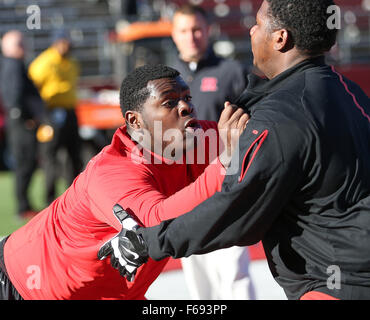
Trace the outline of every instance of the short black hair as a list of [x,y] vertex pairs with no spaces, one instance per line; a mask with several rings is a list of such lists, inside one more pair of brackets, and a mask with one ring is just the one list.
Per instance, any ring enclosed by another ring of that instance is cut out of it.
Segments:
[[329,29],[327,22],[331,14],[327,13],[328,6],[335,5],[334,0],[266,0],[269,4],[269,10],[268,14],[273,28],[276,29],[284,28],[288,30],[292,37],[295,46],[301,51],[313,55],[321,54],[330,50],[336,41],[337,29]]
[[142,66],[135,69],[130,73],[127,76],[122,82],[120,90],[120,103],[121,111],[124,118],[126,111],[131,110],[136,111],[140,111],[142,106],[149,96],[150,92],[147,88],[147,83],[152,80],[160,79],[165,78],[175,78],[181,74],[176,70],[167,66],[160,64],[148,64],[143,66]]

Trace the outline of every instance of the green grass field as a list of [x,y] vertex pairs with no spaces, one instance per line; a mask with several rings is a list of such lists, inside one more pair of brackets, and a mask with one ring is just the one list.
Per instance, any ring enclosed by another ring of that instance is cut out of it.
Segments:
[[[14,174],[10,171],[0,171],[0,237],[7,235],[14,231],[23,225],[25,221],[19,218],[16,214],[16,201],[14,191]],[[44,183],[44,173],[39,168],[35,173],[32,179],[29,191],[30,200],[32,205],[36,210],[40,210],[44,208],[46,204],[45,202]],[[61,194],[66,189],[66,182],[61,178],[58,182],[57,187],[58,194]]]

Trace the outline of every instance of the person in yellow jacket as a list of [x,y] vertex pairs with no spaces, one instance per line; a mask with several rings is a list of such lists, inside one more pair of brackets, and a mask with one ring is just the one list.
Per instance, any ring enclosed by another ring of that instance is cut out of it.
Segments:
[[72,167],[68,183],[72,183],[73,179],[79,174],[82,169],[81,148],[81,141],[78,131],[78,124],[75,109],[77,101],[77,88],[79,76],[79,64],[70,56],[71,42],[68,33],[64,30],[57,30],[53,36],[52,45],[44,51],[30,64],[28,72],[30,77],[38,88],[41,96],[45,102],[47,107],[48,120],[50,127],[39,135],[39,139],[44,143],[44,163],[46,179],[46,195],[48,204],[52,202],[56,197],[55,186],[59,173],[59,169],[57,161],[57,154],[60,148],[66,148],[69,157],[71,161]]

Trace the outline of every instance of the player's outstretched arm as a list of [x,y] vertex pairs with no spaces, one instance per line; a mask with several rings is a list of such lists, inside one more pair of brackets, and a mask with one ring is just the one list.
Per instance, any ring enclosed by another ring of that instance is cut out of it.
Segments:
[[138,267],[148,261],[148,254],[147,247],[141,236],[136,233],[136,230],[140,227],[137,223],[120,205],[116,204],[113,208],[113,213],[122,225],[122,229],[116,236],[109,240],[101,246],[98,252],[98,259],[102,260],[106,258],[110,255],[112,267],[119,270],[121,276],[126,277],[128,281],[133,281]]

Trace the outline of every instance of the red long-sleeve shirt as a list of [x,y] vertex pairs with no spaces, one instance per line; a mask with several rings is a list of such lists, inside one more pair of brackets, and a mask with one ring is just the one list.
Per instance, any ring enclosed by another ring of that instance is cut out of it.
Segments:
[[[161,272],[167,260],[156,262],[150,259],[146,264],[139,268],[134,282],[129,282],[110,266],[109,258],[102,261],[97,260],[97,253],[101,245],[121,231],[121,225],[112,212],[113,205],[118,203],[146,226],[153,226],[164,220],[176,217],[189,211],[221,188],[224,170],[217,157],[211,165],[190,164],[147,164],[134,161],[136,155],[135,144],[126,133],[126,127],[121,127],[116,132],[111,143],[89,162],[86,168],[75,180],[65,193],[24,226],[11,234],[4,247],[4,260],[11,282],[24,299],[144,299],[144,295],[150,285]],[[217,123],[201,121],[203,129],[217,129]]]

